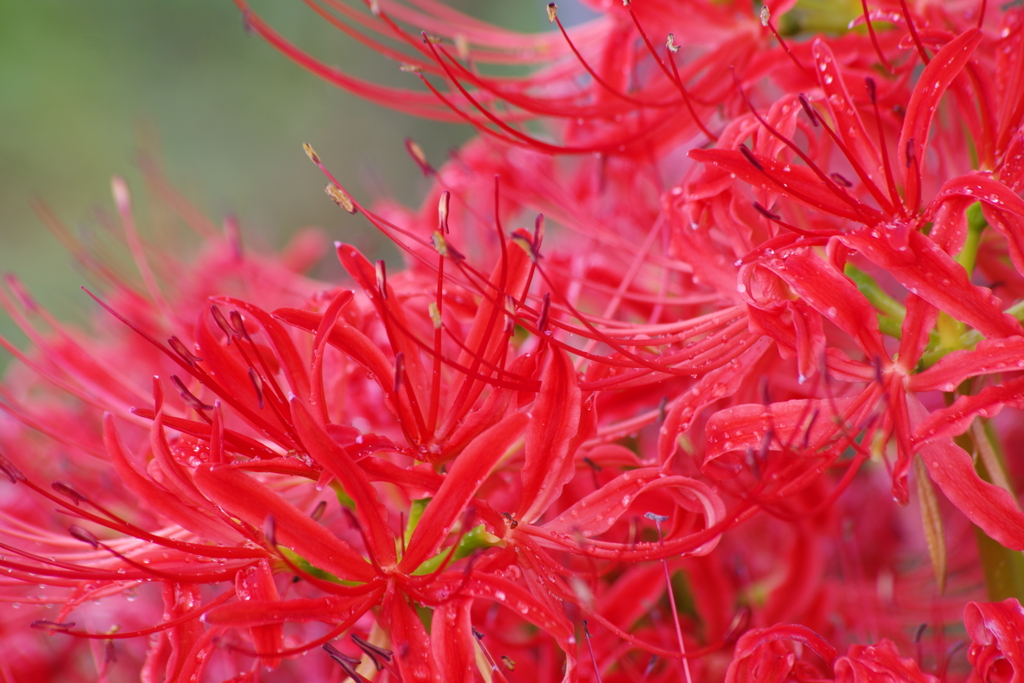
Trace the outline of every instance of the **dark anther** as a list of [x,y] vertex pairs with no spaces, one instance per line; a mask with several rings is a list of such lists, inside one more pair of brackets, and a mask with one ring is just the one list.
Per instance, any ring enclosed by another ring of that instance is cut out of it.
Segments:
[[598,472],[602,471],[601,466],[588,457],[583,457],[583,461],[591,468],[595,471]]
[[815,127],[819,126],[816,112],[811,105],[807,97],[801,92],[798,97],[800,103],[805,113]]
[[658,419],[659,423],[663,423],[667,417],[668,396],[663,396],[659,403],[658,410]]
[[781,219],[779,215],[774,213],[770,211],[758,202],[753,202],[753,207],[763,216],[770,220],[777,221]]
[[19,482],[25,482],[26,478],[15,465],[2,455],[0,455],[0,469],[9,479],[12,484]]
[[911,137],[907,142],[905,147],[906,155],[906,165],[909,169],[915,162],[915,153],[914,149],[915,145],[915,138]]
[[867,77],[865,80],[865,84],[869,99],[873,105],[877,103],[876,92],[876,85],[872,77]]
[[914,642],[918,644],[921,640],[928,626],[928,623],[921,623],[917,629],[915,635]]
[[181,399],[190,407],[199,412],[207,410],[212,410],[214,406],[203,403],[187,389],[181,379],[172,374],[170,378],[172,383],[179,392]]
[[744,144],[740,144],[739,150],[746,160],[757,169],[763,172],[764,170],[763,166],[756,158],[749,148]]
[[258,403],[258,407],[261,411],[264,407],[264,396],[262,388],[262,380],[256,371],[251,366],[248,370],[248,375],[256,393]]
[[360,660],[346,655],[340,651],[330,643],[324,643],[323,648],[335,662],[339,664],[352,680],[358,682],[366,680],[357,673],[355,667],[360,664]]
[[384,669],[384,665],[381,660],[385,662],[390,662],[394,653],[391,650],[377,646],[363,639],[355,634],[351,634],[351,638],[355,644],[369,656],[373,662],[377,670],[380,671]]
[[51,482],[51,488],[56,492],[70,499],[77,506],[87,499],[68,485],[58,481]]
[[75,626],[76,622],[57,622],[45,620],[38,620],[31,622],[30,627],[35,629],[51,631],[66,631]]
[[242,316],[238,310],[232,310],[229,314],[231,325],[238,337],[252,343],[252,341],[244,323]]
[[513,671],[515,668],[515,663],[512,659],[505,655],[501,655],[501,659],[504,665],[509,671]]
[[211,305],[210,308],[211,314],[215,322],[221,330],[227,337],[227,341],[229,345],[235,333],[219,308],[215,305]]
[[474,627],[471,627],[472,632],[474,636],[478,641],[482,641],[484,637],[485,637],[483,633],[478,630]]
[[404,380],[404,352],[398,352],[395,356],[395,365],[393,389],[393,393],[397,395]]
[[540,312],[537,321],[537,327],[539,332],[543,333],[547,327],[549,318],[551,301],[550,292],[545,292]]
[[200,362],[204,359],[190,352],[183,342],[175,336],[173,336],[168,339],[168,343],[171,347],[190,367],[195,367],[196,362]]
[[311,519],[315,521],[319,521],[322,517],[326,509],[327,505],[327,501],[322,500],[318,503],[316,507],[310,515]]
[[846,188],[851,188],[854,184],[840,174],[834,172],[830,174],[830,178],[839,185]]
[[69,534],[75,539],[91,545],[94,549],[98,549],[100,547],[100,543],[94,534],[83,528],[75,525],[72,525],[68,527]]

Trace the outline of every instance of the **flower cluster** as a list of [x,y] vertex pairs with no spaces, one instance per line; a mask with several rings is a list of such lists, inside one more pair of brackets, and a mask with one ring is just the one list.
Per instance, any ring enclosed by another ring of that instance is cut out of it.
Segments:
[[150,190],[205,239],[203,252],[181,261],[139,239],[128,188],[117,178],[112,191],[134,273],[89,250],[44,209],[42,213],[96,283],[97,322],[88,335],[69,329],[42,310],[14,278],[0,292],[0,303],[35,345],[27,354],[0,340],[17,359],[0,388],[0,471],[6,476],[0,513],[0,676],[7,680],[471,682],[518,681],[912,682],[1024,680],[1024,517],[1015,492],[1024,481],[1019,410],[1024,402],[1024,9],[976,1],[592,0],[598,17],[569,30],[550,3],[551,32],[525,36],[482,23],[433,0],[368,0],[365,11],[338,0],[306,0],[326,21],[399,62],[422,87],[404,90],[361,81],[308,55],[238,0],[248,28],[312,72],[368,98],[417,115],[469,123],[481,134],[437,168],[411,140],[406,147],[433,184],[421,210],[364,204],[340,186],[311,146],[305,152],[327,177],[329,197],[395,242],[405,257],[399,270],[339,242],[333,252],[350,277],[342,286],[303,275],[329,247],[311,232],[271,258],[244,250],[235,224],[209,225],[150,168]]

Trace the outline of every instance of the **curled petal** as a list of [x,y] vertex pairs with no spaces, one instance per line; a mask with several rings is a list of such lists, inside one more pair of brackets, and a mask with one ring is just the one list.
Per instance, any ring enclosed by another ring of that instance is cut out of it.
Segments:
[[[718,543],[719,535],[710,530],[725,517],[725,506],[720,497],[707,485],[697,480],[682,476],[667,474],[659,468],[641,468],[626,472],[570,507],[555,519],[542,526],[527,526],[528,532],[544,538],[558,545],[571,547],[578,552],[600,556],[654,559],[684,552],[694,555],[703,555],[711,552]],[[681,531],[668,534],[662,544],[642,543],[638,544],[603,542],[590,539],[607,531],[630,507],[641,493],[660,488],[668,489],[679,506],[704,516],[705,533],[687,534]]]
[[[817,662],[806,662],[825,670],[817,679],[824,680],[831,677],[831,666],[836,656],[836,650],[819,635],[807,627],[796,624],[782,624],[766,628],[754,629],[741,636],[736,645],[734,659],[730,664],[725,677],[725,683],[780,683],[791,680],[790,675],[798,661],[797,646],[802,645],[807,647],[821,659]],[[821,666],[822,661],[828,666]]]
[[837,683],[879,683],[898,680],[902,683],[938,683],[938,679],[932,675],[922,672],[917,662],[911,658],[900,657],[897,647],[889,639],[884,639],[873,645],[851,645],[847,655],[836,660],[834,668]]
[[976,602],[967,603],[964,613],[964,621],[968,636],[972,641],[968,651],[968,658],[974,668],[969,683],[980,683],[990,681],[1020,681],[1024,675],[1024,642],[1020,639],[1024,629],[1024,610],[1016,598],[1009,598],[1001,602],[980,603]]

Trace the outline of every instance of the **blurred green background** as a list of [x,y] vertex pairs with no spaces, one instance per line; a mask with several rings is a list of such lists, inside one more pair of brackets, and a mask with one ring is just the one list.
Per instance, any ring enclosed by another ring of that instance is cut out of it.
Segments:
[[[385,191],[414,206],[426,185],[404,148],[404,138],[413,137],[435,164],[471,134],[466,128],[421,121],[368,104],[313,77],[244,29],[240,13],[229,0],[0,0],[0,271],[17,273],[44,304],[64,317],[78,317],[87,307],[72,261],[34,213],[29,200],[39,196],[74,230],[94,223],[97,208],[111,212],[110,176],[124,175],[137,195],[143,193],[136,158],[142,140],[158,140],[162,166],[175,187],[218,223],[229,211],[238,215],[247,241],[279,246],[298,228],[319,224],[335,239],[372,240],[370,226],[343,213],[323,194],[324,179],[302,152],[301,143],[310,142],[349,189],[367,199]],[[299,0],[266,0],[252,5],[288,38],[319,57],[354,74],[390,84],[414,84],[414,77],[399,72],[396,64],[357,45],[323,21]],[[542,0],[450,0],[450,4],[507,27],[530,31],[549,30]],[[4,315],[0,316],[0,333],[22,341]]]

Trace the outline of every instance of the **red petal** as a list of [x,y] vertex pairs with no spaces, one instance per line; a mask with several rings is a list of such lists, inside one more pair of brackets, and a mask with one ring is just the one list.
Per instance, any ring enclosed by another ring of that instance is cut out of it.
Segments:
[[409,542],[408,549],[399,566],[400,571],[410,573],[436,552],[482,483],[510,448],[522,437],[528,421],[527,415],[516,413],[507,417],[472,441],[456,459],[437,494],[428,505]]
[[[1015,550],[1024,550],[1024,517],[1012,496],[1006,490],[982,480],[976,472],[970,455],[954,443],[950,437],[938,439],[925,445],[920,452],[932,479],[940,488],[953,505],[978,526],[990,537],[1006,547]],[[907,402],[912,423],[922,424],[928,414],[914,395],[908,395]]]
[[919,445],[939,439],[960,435],[968,430],[975,418],[979,416],[987,418],[993,417],[1005,406],[1024,407],[1024,376],[999,384],[986,387],[977,394],[957,397],[953,404],[932,413],[916,427],[914,432],[915,444]]
[[431,638],[417,614],[407,602],[404,595],[391,593],[384,609],[390,619],[390,635],[393,643],[397,644],[396,661],[403,683],[442,683],[434,660],[431,656]]
[[762,263],[781,277],[810,305],[822,315],[853,337],[869,358],[887,358],[878,328],[876,312],[850,279],[839,272],[810,248],[800,248],[785,252],[780,257],[767,260]]
[[905,287],[933,305],[975,328],[987,337],[1007,337],[1024,333],[1019,322],[1011,316],[1003,313],[1000,302],[988,289],[974,285],[963,268],[924,234],[913,230],[907,234],[908,242],[905,248],[897,248],[879,235],[880,228],[865,228],[838,238],[846,245],[860,252],[882,269],[887,271]]
[[688,391],[671,403],[665,420],[660,431],[658,448],[659,460],[664,464],[675,454],[679,435],[689,429],[692,419],[704,408],[714,402],[733,395],[752,371],[760,357],[771,347],[772,343],[770,339],[762,337],[756,340],[735,362],[714,370],[705,375]]
[[293,550],[316,567],[343,579],[364,582],[372,580],[376,575],[373,567],[347,544],[256,479],[242,471],[228,467],[215,467],[201,464],[194,472],[194,481],[204,494],[231,514],[256,528],[262,528],[267,517],[272,515],[275,520],[276,540]]
[[[857,211],[847,202],[835,195],[815,173],[806,166],[783,163],[760,156],[755,157],[764,170],[757,169],[738,151],[719,149],[702,150],[696,149],[689,152],[689,157],[700,163],[710,164],[734,174],[741,180],[770,192],[783,194],[806,205],[832,215],[863,223],[865,215]],[[874,210],[870,210],[873,215],[878,213]]]
[[917,662],[912,658],[900,656],[896,645],[886,638],[873,645],[851,645],[847,655],[836,660],[834,667],[837,683],[887,683],[891,681],[899,681],[903,683],[938,683],[939,679],[929,674],[922,672]]
[[[734,659],[730,664],[725,677],[725,683],[779,683],[790,680],[789,674],[797,660],[792,644],[801,642],[828,664],[829,673],[837,651],[818,634],[806,627],[798,624],[781,624],[766,628],[753,629],[741,636],[736,645]],[[801,676],[805,681],[811,679]]]
[[473,601],[466,599],[456,599],[447,602],[435,609],[431,621],[431,640],[433,655],[441,675],[441,679],[447,683],[475,683],[476,679],[475,651],[470,612]]
[[[898,166],[903,171],[906,200],[907,205],[913,210],[917,209],[920,197],[919,172],[915,172],[923,163],[932,121],[936,113],[939,101],[954,79],[966,65],[983,37],[979,29],[971,28],[960,35],[939,50],[923,71],[909,101],[898,146]],[[908,164],[908,148],[913,152],[915,164]]]
[[[279,601],[279,596],[269,562],[264,559],[257,563],[238,572],[235,579],[236,593],[241,600],[245,601],[273,603]],[[261,654],[261,664],[269,669],[274,669],[281,663],[281,657],[270,656],[282,650],[284,637],[283,628],[278,625],[262,625],[250,627],[250,632],[256,652]]]
[[650,467],[626,472],[571,506],[555,519],[541,526],[527,527],[528,532],[578,551],[599,550],[602,555],[607,551],[619,552],[622,559],[637,557],[652,559],[684,552],[694,555],[708,554],[718,544],[718,534],[708,534],[709,538],[694,543],[691,537],[702,535],[681,533],[679,537],[668,535],[662,544],[638,544],[589,541],[585,544],[578,542],[578,537],[590,538],[604,533],[625,513],[640,494],[653,489],[668,488],[672,494],[673,500],[680,508],[696,513],[704,518],[704,529],[709,529],[721,521],[725,515],[725,506],[717,494],[703,482],[683,476],[666,474],[661,468]]
[[1024,337],[1011,337],[1007,338],[981,341],[975,350],[961,350],[952,352],[938,361],[934,366],[908,379],[908,390],[915,392],[938,390],[951,392],[962,382],[969,377],[1024,369]]
[[[760,404],[743,404],[718,411],[710,417],[705,427],[706,439],[706,454],[701,469],[710,476],[722,478],[736,474],[742,464],[734,454],[756,453],[766,445],[770,451],[788,450],[799,453],[805,451],[817,454],[840,434],[841,424],[836,421],[836,413],[847,423],[858,424],[873,405],[872,398],[877,396],[877,389],[871,388],[852,398],[794,400],[774,403],[767,406]],[[842,440],[836,442],[833,447],[846,448],[848,444]],[[771,442],[765,443],[765,438],[771,432]]]
[[570,442],[579,428],[581,395],[574,366],[569,355],[556,347],[542,375],[540,392],[530,414],[530,425],[526,434],[525,451],[525,464],[521,472],[523,483],[519,508],[516,516],[519,521],[530,523],[540,516],[560,494],[563,487],[574,475],[574,453],[570,451]]
[[213,625],[246,628],[269,626],[291,622],[302,622],[321,621],[328,622],[335,626],[340,622],[351,621],[353,623],[378,601],[383,589],[378,586],[366,594],[342,597],[332,596],[323,598],[264,601],[257,600],[236,602],[220,606],[211,610],[204,615],[203,621]]
[[1016,598],[1009,598],[1001,602],[978,603],[974,602],[968,603],[964,612],[965,627],[972,643],[968,651],[968,658],[974,668],[970,681],[1019,681],[1024,675],[1024,642],[1020,639],[1024,629],[1024,610]]
[[396,563],[395,539],[388,525],[387,510],[380,501],[376,491],[363,471],[342,447],[337,445],[323,427],[319,425],[297,398],[291,400],[292,413],[296,430],[308,454],[336,478],[356,505],[356,515],[365,534],[369,552],[374,560],[383,568],[393,568]]
[[151,508],[171,521],[194,533],[202,539],[236,546],[241,539],[237,532],[226,523],[186,504],[180,499],[138,472],[130,461],[117,433],[113,416],[108,413],[104,421],[104,440],[113,465],[121,482]]

